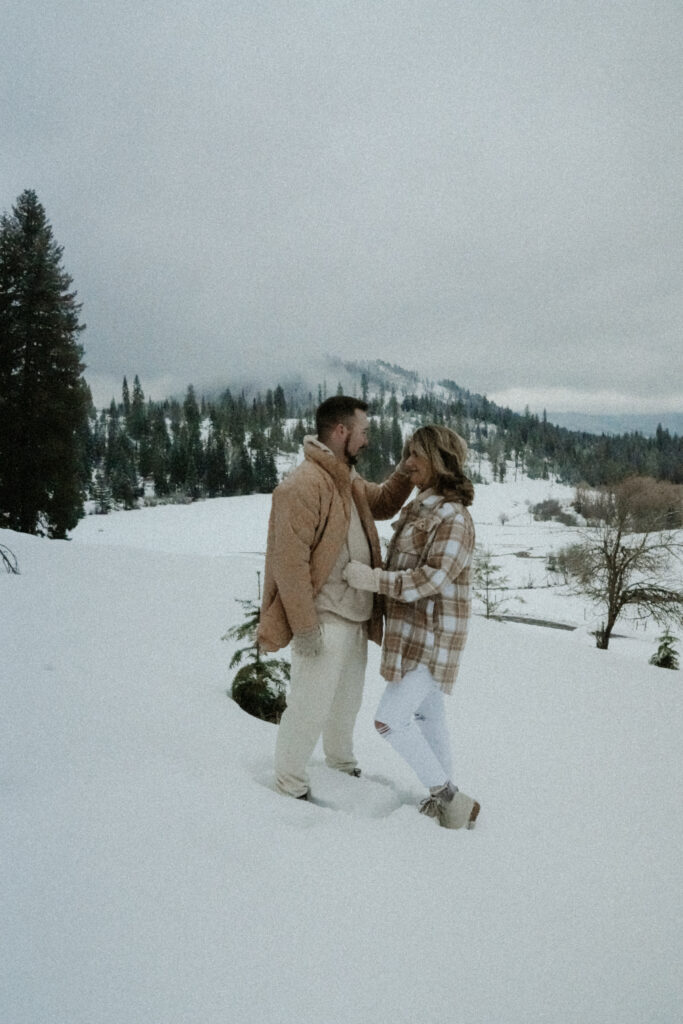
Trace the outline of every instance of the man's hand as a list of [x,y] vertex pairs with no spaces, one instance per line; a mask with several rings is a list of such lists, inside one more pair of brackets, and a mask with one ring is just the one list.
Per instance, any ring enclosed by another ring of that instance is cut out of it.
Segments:
[[314,629],[307,632],[294,635],[291,642],[292,649],[298,655],[306,658],[319,656],[323,650],[323,638],[320,626],[316,626]]
[[379,592],[379,576],[381,569],[373,569],[369,566],[361,562],[355,561],[350,561],[347,565],[343,573],[343,577],[350,586],[359,590],[375,592]]

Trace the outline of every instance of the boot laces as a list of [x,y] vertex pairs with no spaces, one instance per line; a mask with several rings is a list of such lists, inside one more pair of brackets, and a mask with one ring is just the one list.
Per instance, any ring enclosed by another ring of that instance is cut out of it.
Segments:
[[429,817],[436,818],[439,816],[441,805],[441,801],[435,796],[430,796],[424,799],[423,799],[419,806],[419,812]]

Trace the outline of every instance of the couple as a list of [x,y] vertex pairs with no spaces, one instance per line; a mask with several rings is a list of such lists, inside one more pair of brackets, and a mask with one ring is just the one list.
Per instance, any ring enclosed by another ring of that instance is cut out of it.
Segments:
[[[262,649],[273,652],[292,642],[291,691],[278,731],[275,755],[277,791],[301,799],[309,799],[307,764],[321,733],[327,765],[356,777],[361,774],[353,754],[352,735],[363,692],[368,639],[382,643],[383,619],[381,594],[386,604],[386,625],[380,673],[388,682],[376,714],[375,728],[411,767],[429,792],[419,809],[447,828],[473,827],[480,805],[453,786],[450,742],[444,714],[444,695],[453,689],[470,613],[470,567],[474,545],[474,527],[467,509],[473,498],[473,486],[463,473],[467,445],[456,433],[442,426],[421,426],[405,445],[401,464],[381,486],[363,480],[354,468],[359,452],[368,445],[367,403],[352,397],[334,396],[316,409],[316,435],[304,438],[304,462],[274,490],[268,532],[264,592],[258,636]],[[375,519],[390,519],[399,511],[415,486],[419,494],[401,511],[383,570]]]

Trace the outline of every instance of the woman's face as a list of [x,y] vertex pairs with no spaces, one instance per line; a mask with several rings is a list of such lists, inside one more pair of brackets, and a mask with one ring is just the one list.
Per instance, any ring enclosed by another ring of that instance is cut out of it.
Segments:
[[433,474],[430,461],[425,457],[417,453],[413,444],[409,444],[409,454],[405,461],[404,465],[410,476],[412,482],[419,490],[423,490],[431,484],[433,479]]

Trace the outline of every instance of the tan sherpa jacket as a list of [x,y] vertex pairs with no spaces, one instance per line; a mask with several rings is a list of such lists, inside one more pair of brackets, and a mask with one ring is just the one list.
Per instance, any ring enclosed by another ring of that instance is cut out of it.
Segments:
[[[381,566],[381,549],[373,519],[389,519],[397,513],[412,490],[410,479],[397,471],[382,485],[370,483],[355,474],[352,480],[350,467],[312,438],[305,438],[304,443],[304,460],[273,492],[268,534],[262,607],[257,637],[260,645],[265,651],[274,651],[288,645],[294,633],[304,633],[315,629],[319,621],[314,600],[333,568],[348,534],[351,512],[351,501],[355,499],[357,509],[370,546],[373,567]],[[382,636],[382,600],[376,596],[368,627],[368,637],[381,645]]]

